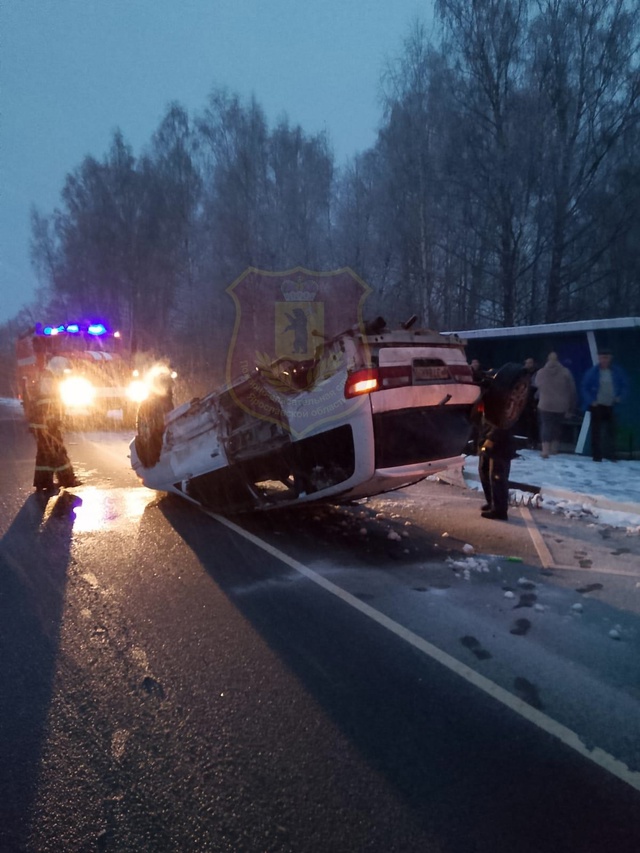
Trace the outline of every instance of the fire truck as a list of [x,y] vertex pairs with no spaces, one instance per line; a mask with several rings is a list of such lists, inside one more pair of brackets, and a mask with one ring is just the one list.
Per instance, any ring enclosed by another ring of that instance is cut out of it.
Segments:
[[60,377],[60,393],[67,420],[75,426],[99,426],[108,422],[122,422],[127,425],[134,424],[137,405],[148,395],[148,388],[138,370],[133,368],[131,358],[118,331],[113,331],[102,322],[70,322],[56,325],[37,324],[20,335],[16,343],[17,385],[20,399],[26,410],[35,391],[41,372],[55,366]]

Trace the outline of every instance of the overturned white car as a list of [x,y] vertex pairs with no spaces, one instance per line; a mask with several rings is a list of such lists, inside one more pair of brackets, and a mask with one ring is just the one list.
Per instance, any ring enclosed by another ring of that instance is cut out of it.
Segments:
[[348,330],[323,344],[319,357],[302,362],[284,358],[244,368],[240,377],[210,394],[168,411],[168,395],[142,405],[138,418],[138,432],[130,447],[132,466],[146,487],[178,494],[210,508],[233,512],[259,510],[311,502],[353,500],[406,486],[458,463],[470,435],[472,411],[483,396],[486,416],[500,426],[509,427],[517,420],[527,398],[528,380],[520,365],[506,365],[481,387],[473,378],[460,338],[405,327],[391,331],[380,317],[372,323]]

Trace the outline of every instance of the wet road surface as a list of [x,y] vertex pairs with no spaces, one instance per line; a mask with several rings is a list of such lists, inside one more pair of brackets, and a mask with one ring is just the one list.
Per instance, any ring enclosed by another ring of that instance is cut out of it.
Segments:
[[479,520],[479,496],[435,482],[361,505],[222,520],[205,514],[188,504],[143,490],[126,464],[127,435],[116,433],[71,435],[68,447],[84,486],[41,503],[30,491],[35,445],[11,409],[0,413],[0,451],[6,478],[0,499],[0,635],[3,663],[0,687],[2,851],[461,851],[636,851],[640,848],[638,622],[634,564],[617,533],[531,512],[554,564],[543,566],[524,514],[514,511],[508,525]]

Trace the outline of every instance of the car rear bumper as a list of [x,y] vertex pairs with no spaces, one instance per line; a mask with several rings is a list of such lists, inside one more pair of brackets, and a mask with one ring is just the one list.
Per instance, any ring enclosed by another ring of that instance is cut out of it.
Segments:
[[426,463],[441,462],[460,455],[464,449],[471,430],[468,406],[443,405],[438,407],[428,406],[382,412],[373,415],[375,458],[375,469],[394,470]]

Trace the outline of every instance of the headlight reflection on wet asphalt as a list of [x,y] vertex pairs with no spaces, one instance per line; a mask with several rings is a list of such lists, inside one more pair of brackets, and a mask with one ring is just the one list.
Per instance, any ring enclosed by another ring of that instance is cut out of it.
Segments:
[[85,487],[74,489],[74,493],[81,499],[82,503],[74,507],[73,511],[75,518],[73,529],[75,533],[99,531],[109,529],[116,529],[138,522],[149,503],[158,498],[157,492],[137,486],[130,488],[102,489],[91,487]]

